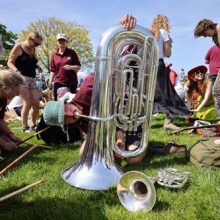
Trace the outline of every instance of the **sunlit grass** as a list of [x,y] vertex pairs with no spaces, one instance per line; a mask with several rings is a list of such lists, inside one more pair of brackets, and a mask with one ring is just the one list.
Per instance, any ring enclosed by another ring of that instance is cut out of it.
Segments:
[[[149,154],[143,162],[135,166],[129,166],[122,162],[124,171],[133,170],[137,170],[143,172],[148,176],[155,176],[160,168],[173,167],[183,171],[191,172],[189,180],[184,188],[179,190],[171,190],[160,187],[157,187],[157,201],[152,211],[147,213],[131,213],[125,210],[117,197],[115,188],[105,191],[90,191],[77,189],[65,183],[60,176],[61,171],[69,164],[75,162],[79,159],[78,152],[79,143],[63,146],[56,146],[52,149],[48,149],[40,147],[35,150],[4,175],[0,180],[0,197],[36,181],[42,178],[45,182],[21,194],[0,203],[0,219],[4,220],[7,219],[19,220],[32,219],[95,219],[99,220],[106,219],[133,219],[131,220],[149,219],[153,220],[164,219],[220,219],[220,171],[208,168],[204,169],[198,168],[192,165],[183,158],[177,158],[170,156],[157,157]],[[198,140],[203,138],[197,135],[184,132],[177,136],[169,136],[162,127],[164,118],[161,115],[153,119],[149,144],[149,149],[158,144],[166,143],[173,140],[179,144],[186,144],[189,148]],[[1,170],[29,147],[23,144],[16,152],[2,155],[5,159],[0,162]],[[23,134],[20,129],[13,129],[22,125],[18,123],[10,125],[16,134],[23,139],[33,134]],[[40,140],[33,138],[28,142],[39,144],[45,144]],[[175,120],[178,125],[183,126],[182,120]]]

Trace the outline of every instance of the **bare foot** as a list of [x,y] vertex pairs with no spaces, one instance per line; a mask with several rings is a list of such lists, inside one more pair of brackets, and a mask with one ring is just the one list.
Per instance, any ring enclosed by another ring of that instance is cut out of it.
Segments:
[[[116,144],[116,146],[123,150],[125,150],[125,146],[124,142],[120,139],[117,139]],[[116,153],[114,154],[116,158],[122,159],[123,158],[121,154],[118,154]]]

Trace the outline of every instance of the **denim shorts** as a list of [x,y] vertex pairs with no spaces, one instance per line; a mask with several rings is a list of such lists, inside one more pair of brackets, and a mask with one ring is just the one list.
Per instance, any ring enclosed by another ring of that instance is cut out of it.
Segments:
[[31,89],[37,89],[36,78],[26,76],[22,76],[24,80],[24,84],[21,86],[23,87]]

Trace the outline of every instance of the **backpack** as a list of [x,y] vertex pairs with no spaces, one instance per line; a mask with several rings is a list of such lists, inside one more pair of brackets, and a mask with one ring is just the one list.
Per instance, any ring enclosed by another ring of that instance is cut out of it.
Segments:
[[190,162],[197,166],[198,167],[220,167],[220,139],[210,138],[212,139],[206,140],[201,140],[196,143],[190,150]]

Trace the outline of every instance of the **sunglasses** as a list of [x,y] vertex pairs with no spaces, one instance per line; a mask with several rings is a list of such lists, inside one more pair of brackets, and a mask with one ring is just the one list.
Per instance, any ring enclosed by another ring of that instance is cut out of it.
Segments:
[[61,38],[62,39],[58,39],[58,42],[66,42],[66,40]]
[[200,71],[195,72],[196,75],[205,75],[205,73]]
[[34,39],[30,39],[34,42],[34,46],[36,47],[41,45],[41,43],[37,43]]

